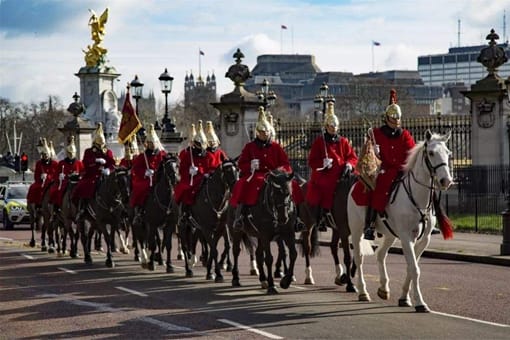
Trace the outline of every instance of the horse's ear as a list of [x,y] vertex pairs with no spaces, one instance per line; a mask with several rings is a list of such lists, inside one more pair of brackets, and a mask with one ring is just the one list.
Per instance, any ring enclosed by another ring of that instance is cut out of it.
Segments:
[[430,129],[427,129],[425,133],[425,139],[426,141],[430,141],[432,137],[432,131],[431,133]]
[[451,130],[449,130],[443,137],[444,142],[447,143],[448,141],[451,137]]

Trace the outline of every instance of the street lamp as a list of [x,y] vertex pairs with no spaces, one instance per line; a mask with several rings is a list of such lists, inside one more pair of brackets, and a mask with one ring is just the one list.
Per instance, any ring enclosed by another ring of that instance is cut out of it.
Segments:
[[326,111],[326,109],[327,103],[331,102],[335,103],[335,99],[332,95],[328,94],[329,86],[324,82],[321,86],[319,90],[319,92],[314,98],[314,106],[316,110],[314,114],[314,121],[317,122],[317,114],[321,111],[323,116],[324,115]]
[[172,122],[168,115],[168,94],[171,92],[172,88],[173,77],[169,75],[166,67],[165,70],[159,77],[161,88],[162,93],[165,95],[165,113],[164,117],[162,121],[162,132],[175,132],[175,126]]
[[[140,82],[137,75],[135,75],[135,77],[133,81],[131,81],[130,85],[133,89],[133,95],[132,95],[135,100],[136,108],[136,114],[139,119],[140,119],[139,112],[139,101],[142,97],[144,83]],[[145,129],[142,127],[138,132],[139,137],[143,137],[144,133],[145,133]]]
[[277,97],[274,91],[270,89],[270,84],[268,80],[264,79],[261,85],[261,89],[255,93],[257,94],[259,100],[262,101],[264,109],[265,110],[274,105],[276,102]]

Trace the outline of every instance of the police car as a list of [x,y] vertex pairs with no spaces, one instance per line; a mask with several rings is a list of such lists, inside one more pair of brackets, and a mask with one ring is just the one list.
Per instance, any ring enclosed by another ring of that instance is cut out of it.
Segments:
[[0,184],[0,220],[2,222],[5,229],[13,229],[15,224],[24,224],[30,222],[26,198],[30,183],[24,182],[8,182]]

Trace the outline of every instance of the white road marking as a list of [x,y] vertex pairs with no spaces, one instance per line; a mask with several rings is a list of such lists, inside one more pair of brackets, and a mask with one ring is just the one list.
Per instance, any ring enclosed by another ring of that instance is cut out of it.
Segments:
[[297,285],[291,285],[291,288],[294,288],[304,290],[308,290],[308,288],[299,286]]
[[143,297],[147,297],[148,295],[144,293],[143,293],[133,290],[123,287],[119,286],[115,287],[115,288],[132,294]]
[[228,324],[232,326],[246,330],[266,337],[272,339],[282,339],[284,338],[267,332],[243,325],[233,321],[226,319],[218,319],[217,321]]
[[501,327],[510,327],[510,325],[503,324],[485,321],[477,319],[466,317],[456,315],[445,313],[433,311],[430,313],[433,313],[439,315],[455,318],[472,321],[484,324]]
[[0,237],[0,240],[5,241],[12,241],[14,240],[10,238]]
[[58,269],[67,273],[72,274],[77,274],[77,272],[73,270],[67,269],[63,267],[59,267],[56,269]]
[[26,254],[21,254],[22,256],[30,260],[34,260],[35,258],[33,256]]
[[141,317],[137,319],[157,326],[165,330],[170,331],[193,332],[195,330],[182,326],[180,326],[155,319],[151,317]]

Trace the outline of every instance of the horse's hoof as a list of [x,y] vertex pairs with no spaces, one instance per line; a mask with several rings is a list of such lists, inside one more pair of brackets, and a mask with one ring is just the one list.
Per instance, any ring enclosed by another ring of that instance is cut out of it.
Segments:
[[55,253],[55,248],[51,247],[48,248],[48,253],[52,254]]
[[43,245],[45,246],[41,246],[41,250],[42,252],[46,252],[48,250],[47,246]]
[[175,271],[174,267],[171,265],[167,265],[166,269],[166,273],[174,273]]
[[415,308],[416,312],[421,313],[429,313],[430,311],[430,310],[427,305],[421,305],[419,306],[415,306]]
[[398,306],[401,307],[411,307],[411,305],[408,299],[399,299],[398,302]]
[[162,261],[163,263],[162,257],[160,253],[156,253],[154,256],[154,260],[157,262],[158,262],[159,265],[162,265]]
[[261,288],[264,289],[268,289],[269,287],[269,285],[267,281],[261,281],[260,284],[261,284]]
[[215,279],[215,283],[223,283],[224,281],[224,280],[223,276],[219,275],[217,275]]
[[187,270],[186,273],[185,277],[186,276],[188,278],[190,278],[194,276],[193,271],[189,270]]
[[283,272],[279,271],[281,270],[276,270],[274,273],[274,278],[282,278],[284,276]]
[[232,279],[232,287],[241,287],[240,280],[238,279]]
[[280,280],[280,287],[284,289],[288,289],[289,288],[292,281],[293,276],[287,275]]
[[148,269],[148,263],[146,263],[142,262],[141,265],[142,268],[144,269]]
[[251,269],[250,271],[250,275],[253,276],[259,276],[259,271],[256,269]]
[[178,254],[177,259],[178,260],[184,260],[184,258],[183,254]]
[[74,259],[77,258],[78,258],[78,254],[74,252],[71,252],[70,255],[70,257]]
[[269,287],[267,290],[267,294],[270,295],[274,295],[278,294],[278,289],[277,291],[276,287],[272,286],[273,287]]
[[379,288],[377,292],[377,294],[380,298],[384,300],[388,300],[390,296],[390,292],[386,291],[381,288]]
[[110,268],[114,268],[115,266],[115,265],[113,261],[114,260],[109,259],[108,258],[105,262],[106,267]]
[[208,274],[206,274],[206,280],[213,280],[214,279],[214,275],[210,273]]
[[308,277],[310,278],[306,278],[304,282],[305,285],[315,285],[315,282],[313,277]]
[[224,269],[228,272],[231,272],[233,268],[233,266],[231,265],[227,265],[226,269]]
[[137,262],[141,262],[140,257],[137,255],[134,256],[134,261]]
[[352,284],[348,284],[346,288],[346,292],[353,293],[357,293],[357,291],[356,287]]
[[31,240],[29,244],[31,248],[32,246],[32,248],[35,247],[35,244],[36,246],[35,240]]
[[358,299],[359,301],[363,302],[367,302],[371,301],[370,297],[368,293],[361,293],[363,294],[359,294]]
[[342,285],[347,284],[349,280],[348,281],[348,277],[346,273],[345,273],[341,275],[340,278],[340,285]]
[[87,264],[91,264],[93,263],[92,258],[90,255],[85,255],[84,260],[85,263]]
[[57,255],[57,257],[64,257],[65,255],[66,254],[62,252],[58,252]]
[[154,271],[155,269],[154,263],[152,262],[151,262],[147,264],[147,269],[150,271]]

